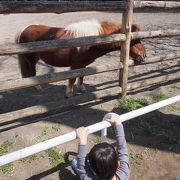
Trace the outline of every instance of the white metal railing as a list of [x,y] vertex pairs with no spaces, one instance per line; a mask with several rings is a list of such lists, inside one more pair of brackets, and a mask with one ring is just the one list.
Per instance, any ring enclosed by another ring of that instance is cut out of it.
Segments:
[[[102,130],[102,140],[105,141],[106,139],[107,132],[107,128],[111,126],[111,124],[105,120],[110,117],[116,118],[123,122],[139,116],[155,110],[171,104],[180,101],[180,95],[177,95],[177,96],[169,98],[165,100],[155,103],[139,109],[120,115],[113,113],[108,113],[104,116],[103,121],[86,127],[89,131],[90,134],[96,132],[100,130]],[[17,151],[4,155],[0,157],[0,166],[7,164],[12,162],[26,157],[35,154],[53,147],[67,142],[76,139],[76,133],[77,132],[73,131],[72,132],[56,137],[40,143],[33,145]]]

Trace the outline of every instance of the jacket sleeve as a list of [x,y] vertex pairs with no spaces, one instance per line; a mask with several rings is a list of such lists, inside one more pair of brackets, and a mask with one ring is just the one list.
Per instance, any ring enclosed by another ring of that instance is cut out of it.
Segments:
[[125,137],[123,125],[121,124],[118,125],[114,127],[116,136],[117,146],[118,157],[120,162],[120,165],[117,170],[116,174],[119,179],[124,180],[128,180],[129,178],[130,171],[129,166],[129,161],[127,145]]
[[86,163],[87,150],[87,146],[85,145],[80,145],[79,143],[78,148],[77,163],[77,168],[78,174],[81,180],[90,180],[94,179],[92,173],[89,168],[87,164]]

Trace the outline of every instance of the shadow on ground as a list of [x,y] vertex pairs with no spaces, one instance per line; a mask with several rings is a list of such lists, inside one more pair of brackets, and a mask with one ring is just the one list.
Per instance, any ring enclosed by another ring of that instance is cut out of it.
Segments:
[[[155,149],[172,152],[178,153],[180,149],[180,140],[179,136],[180,132],[180,120],[179,116],[171,114],[167,114],[159,110],[157,110],[124,123],[126,138],[128,143]],[[4,123],[0,123],[1,127],[0,131],[2,132],[22,126],[28,124],[34,123],[41,120],[53,122],[62,124],[70,127],[77,128],[81,126],[88,126],[98,122],[100,120],[102,120],[103,116],[108,112],[104,110],[94,109],[91,107],[114,99],[118,97],[116,96],[109,97],[103,98],[98,101],[93,101],[89,102],[84,105],[73,106],[72,109],[64,114],[58,114],[58,118],[48,118],[44,115],[36,117],[31,117],[20,119],[14,121]],[[43,91],[39,92],[33,88],[29,88],[18,90],[13,91],[1,94],[3,98],[0,104],[1,113],[19,109],[40,104],[43,105],[45,103],[47,108],[51,108],[47,105],[49,100],[53,101],[53,100],[57,101],[63,98],[63,96],[65,89],[64,85],[59,86],[50,84],[46,85],[43,85]],[[64,163],[33,176],[28,179],[38,180],[51,174],[55,172],[60,170],[59,175],[60,179],[71,179],[75,178],[71,171],[67,167],[71,164],[67,157]],[[164,68],[159,71],[152,71],[148,73],[140,74],[136,76],[133,76],[133,82],[135,78],[137,80],[147,79],[147,74],[154,77],[159,76],[159,74],[173,73],[178,71],[178,66],[172,66],[177,69]],[[108,81],[108,82],[95,85],[93,87],[87,86],[88,91],[98,91],[102,86],[106,85],[109,87],[113,87],[118,85],[118,81]],[[143,88],[132,91],[130,91],[129,94],[134,94],[148,90],[150,88]],[[163,83],[153,86],[151,86],[151,90],[158,87],[169,84],[176,81],[171,81],[167,83]],[[111,127],[108,131],[109,138],[114,139],[114,135]],[[120,114],[122,113],[119,108],[115,108],[111,111]],[[3,128],[3,126],[7,126],[8,124],[8,128]],[[153,72],[158,73],[153,76]],[[132,76],[128,79],[132,81]],[[86,121],[87,117],[91,120]],[[81,116],[79,116],[79,112],[81,112]],[[74,121],[74,119],[78,119],[78,121]],[[99,131],[96,135],[100,135]],[[19,100],[14,102],[14,99]]]

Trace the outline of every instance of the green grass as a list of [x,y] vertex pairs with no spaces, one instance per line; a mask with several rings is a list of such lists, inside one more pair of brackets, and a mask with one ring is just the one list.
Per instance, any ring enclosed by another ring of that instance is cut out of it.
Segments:
[[141,131],[142,129],[142,133],[147,136],[152,135],[153,129],[153,123],[152,125],[151,121],[147,120],[148,121],[143,120],[140,122],[140,126],[139,124]]
[[178,84],[174,84],[170,87],[174,89],[180,90],[180,86],[176,85]]
[[52,127],[53,130],[55,131],[59,131],[61,129],[61,125],[59,124],[54,124]]
[[9,152],[11,148],[13,143],[11,141],[7,140],[3,142],[0,146],[0,154],[1,156]]
[[7,164],[2,166],[1,165],[0,170],[3,174],[11,172],[13,169],[13,168],[12,164]]
[[56,167],[58,164],[65,163],[65,158],[63,153],[59,153],[56,148],[52,148],[46,151],[50,160],[50,164],[54,167]]
[[170,145],[177,145],[179,141],[179,137],[172,137],[166,136],[165,139],[165,143],[169,144]]
[[42,132],[41,136],[47,136],[48,134],[48,127],[45,127]]
[[38,159],[38,155],[37,154],[33,154],[35,155],[32,155],[28,157],[24,158],[20,161],[25,162],[32,163],[30,162],[34,161]]
[[132,160],[132,162],[133,162],[138,165],[142,165],[144,160],[143,154],[139,153],[132,153],[132,151],[129,155]]
[[93,142],[95,143],[93,144],[96,144],[102,143],[101,137],[99,135],[98,138],[97,136]]
[[[7,140],[3,142],[0,146],[0,156],[1,156],[5,154],[9,153],[13,143],[11,141]],[[0,171],[3,173],[7,173],[11,171],[12,171],[13,168],[11,164],[8,164],[0,167]]]
[[138,99],[130,98],[126,98],[126,99],[120,102],[118,108],[120,108],[121,112],[129,112],[140,108],[145,106],[149,105],[149,101],[145,98],[136,98]]
[[158,92],[153,95],[153,99],[157,102],[164,100],[168,98],[168,96],[161,92]]
[[38,136],[39,139],[41,139],[41,141],[45,141],[48,137],[48,135],[49,131],[48,133],[49,128],[47,127],[46,127],[42,129],[41,135]]

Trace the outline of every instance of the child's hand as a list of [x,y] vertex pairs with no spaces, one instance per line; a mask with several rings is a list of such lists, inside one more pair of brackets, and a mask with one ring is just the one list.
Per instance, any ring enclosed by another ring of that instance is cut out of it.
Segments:
[[115,125],[121,124],[121,121],[118,119],[110,117],[111,118],[106,119],[110,124],[114,126]]
[[76,133],[77,137],[78,138],[81,145],[86,145],[87,144],[88,130],[87,130],[83,127],[79,127],[81,128],[76,129]]

